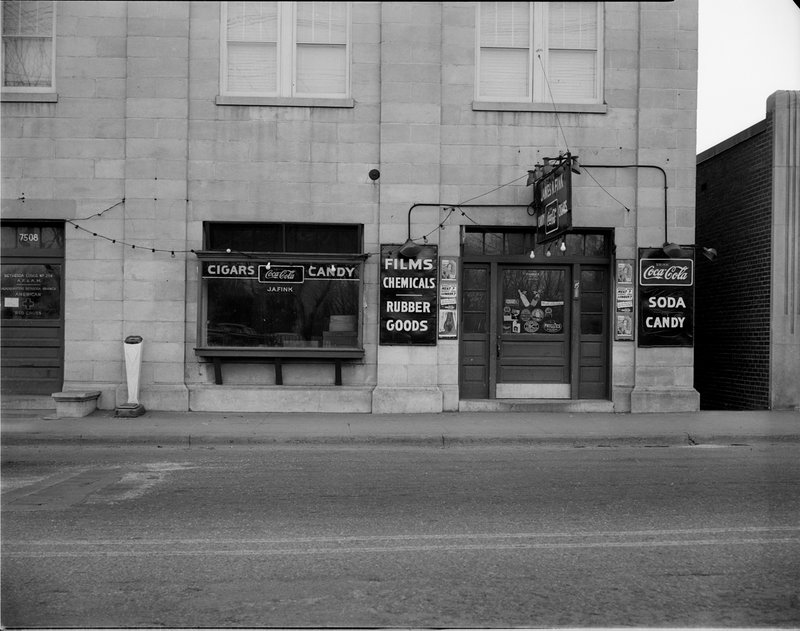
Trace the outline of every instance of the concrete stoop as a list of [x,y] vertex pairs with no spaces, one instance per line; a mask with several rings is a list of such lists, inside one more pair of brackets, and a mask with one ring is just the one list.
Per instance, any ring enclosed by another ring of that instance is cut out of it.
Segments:
[[520,412],[543,413],[611,413],[615,412],[613,402],[605,400],[537,399],[476,399],[472,400],[459,400],[459,412]]

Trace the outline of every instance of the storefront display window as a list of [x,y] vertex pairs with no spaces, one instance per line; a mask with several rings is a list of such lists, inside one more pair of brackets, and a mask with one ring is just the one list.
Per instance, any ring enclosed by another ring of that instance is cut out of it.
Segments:
[[212,248],[198,253],[201,264],[203,321],[200,334],[202,347],[221,347],[360,348],[363,259],[361,252],[361,226],[316,224],[236,224],[214,223],[206,226],[206,241]]

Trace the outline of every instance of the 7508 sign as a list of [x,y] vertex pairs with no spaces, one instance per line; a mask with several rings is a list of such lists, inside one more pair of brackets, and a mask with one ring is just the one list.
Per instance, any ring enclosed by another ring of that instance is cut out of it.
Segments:
[[19,233],[18,238],[20,243],[38,243],[39,239],[39,233]]

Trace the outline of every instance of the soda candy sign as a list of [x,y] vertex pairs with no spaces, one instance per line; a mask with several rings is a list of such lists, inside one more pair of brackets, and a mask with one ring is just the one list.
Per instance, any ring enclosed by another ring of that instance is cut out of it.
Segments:
[[642,259],[640,263],[640,284],[646,286],[693,286],[693,271],[694,261],[690,259]]
[[662,250],[655,248],[639,248],[638,345],[642,347],[692,347],[694,326],[694,268],[693,249],[684,249],[681,253],[684,257],[671,259],[665,256]]

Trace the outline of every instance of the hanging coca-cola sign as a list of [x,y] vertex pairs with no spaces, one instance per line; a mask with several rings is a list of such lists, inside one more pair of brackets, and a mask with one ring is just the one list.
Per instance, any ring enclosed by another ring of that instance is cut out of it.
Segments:
[[639,248],[639,287],[638,346],[643,347],[677,346],[684,347],[693,347],[694,315],[694,250],[690,248],[682,249],[676,258],[668,258],[661,249],[649,248]]

